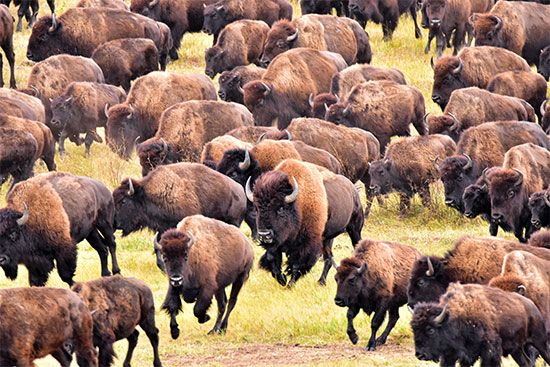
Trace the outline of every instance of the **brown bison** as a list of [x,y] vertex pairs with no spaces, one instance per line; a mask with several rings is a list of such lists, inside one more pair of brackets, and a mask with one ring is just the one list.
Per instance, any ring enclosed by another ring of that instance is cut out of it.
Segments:
[[142,168],[142,174],[145,175],[159,165],[187,161],[198,162],[204,145],[212,139],[222,135],[235,128],[243,126],[252,126],[254,122],[252,115],[244,106],[234,103],[218,101],[189,101],[174,105],[164,111],[160,119],[159,127],[154,137],[145,141],[138,146],[138,154]]
[[133,84],[128,94],[126,101],[120,104],[110,107],[107,113],[108,117],[106,132],[107,142],[113,151],[125,158],[129,158],[136,143],[150,138],[154,136],[159,126],[160,117],[164,110],[178,103],[190,100],[217,100],[215,87],[207,76],[196,74],[180,74],[164,72],[153,72],[137,79]]
[[39,156],[38,144],[33,135],[23,130],[18,130],[7,128],[0,128],[0,188],[7,181],[10,175],[13,179],[10,189],[18,182],[25,180],[33,175],[33,171],[34,165]]
[[106,112],[109,106],[121,103],[126,99],[126,94],[122,88],[104,84],[88,82],[74,82],[69,84],[61,95],[51,100],[52,118],[50,122],[51,126],[56,130],[61,131],[59,141],[59,153],[62,158],[65,152],[64,142],[67,137],[85,135],[84,141],[86,150],[86,156],[90,155],[90,148],[94,140],[102,143],[102,140],[96,132],[96,128],[101,127],[105,127],[107,122],[107,116]]
[[0,315],[2,322],[0,329],[0,338],[2,342],[2,349],[0,353],[0,365],[7,366],[34,366],[34,360],[45,357],[51,354],[63,367],[70,366],[73,348],[76,354],[78,365],[82,367],[98,367],[97,353],[92,343],[92,317],[90,311],[79,296],[69,290],[52,288],[16,288],[0,290]]
[[304,47],[324,51],[329,51],[340,54],[348,65],[356,63],[370,63],[372,55],[368,34],[356,21],[345,17],[338,17],[331,15],[322,15],[312,14],[303,16],[292,21],[286,20],[281,20],[275,23],[269,31],[261,60],[262,65],[267,65],[278,55],[290,49]]
[[539,57],[539,61],[537,69],[539,74],[541,74],[547,81],[550,80],[550,43],[549,45],[542,49]]
[[[0,4],[0,46],[4,52],[5,56],[8,61],[10,69],[10,88],[16,88],[15,71],[15,55],[13,46],[13,42],[14,20],[7,6]],[[2,57],[0,54],[0,87],[4,87],[4,82],[2,70]]]
[[40,99],[22,92],[12,89],[4,88],[0,88],[0,109],[3,114],[40,122],[46,124],[45,109]]
[[120,273],[116,257],[116,246],[113,227],[114,211],[113,199],[109,190],[100,182],[86,177],[75,176],[65,173],[53,172],[39,175],[15,185],[7,198],[7,207],[0,210],[0,265],[9,279],[14,280],[18,273],[18,264],[24,264],[29,269],[29,282],[31,286],[44,286],[54,265],[55,260],[60,278],[71,286],[76,268],[77,244],[86,239],[98,253],[101,261],[102,276],[110,275],[108,267],[108,249],[111,254],[113,273]]
[[100,45],[95,49],[91,57],[98,65],[102,70],[105,77],[105,82],[114,85],[120,86],[127,91],[129,90],[131,81],[148,73],[159,70],[159,53],[153,41],[149,39],[139,38],[127,38],[110,41]]
[[531,215],[528,204],[530,195],[545,188],[550,186],[550,152],[546,149],[531,143],[514,146],[506,153],[502,168],[496,167],[489,170],[484,176],[491,200],[491,206],[492,218],[503,230],[513,232],[520,242],[525,242],[534,230],[531,221]]
[[550,9],[548,6],[531,2],[511,2],[503,1],[497,3],[487,14],[476,14],[471,18],[474,28],[476,42],[476,46],[488,46],[501,47],[509,50],[521,56],[530,64],[536,65],[538,63],[541,50],[550,44],[550,35],[546,31],[550,26]]
[[550,249],[550,230],[540,230],[536,232],[530,237],[528,244],[531,246],[542,247],[549,249]]
[[316,14],[331,14],[333,9],[335,9],[337,16],[343,16],[349,16],[348,7],[349,0],[300,0],[300,6],[302,15],[315,13]]
[[[343,259],[335,276],[337,287],[335,302],[337,306],[348,307],[347,316],[347,335],[354,345],[358,342],[358,337],[353,324],[354,319],[361,309],[370,316],[374,312],[371,324],[371,336],[367,345],[367,351],[374,351],[376,347],[385,344],[387,337],[399,319],[399,308],[407,302],[407,284],[413,264],[422,255],[412,247],[393,242],[364,240],[357,245],[352,257]],[[388,324],[380,337],[376,339],[376,334],[384,320],[388,312]]]
[[214,35],[214,41],[217,40],[218,35],[225,26],[233,22],[241,19],[262,20],[270,26],[280,19],[292,19],[293,10],[292,6],[288,0],[219,0],[206,6],[203,11],[204,21],[202,31],[208,34]]
[[243,149],[250,150],[254,146],[250,143],[242,141],[235,137],[230,135],[223,135],[213,139],[209,142],[205,144],[201,153],[200,162],[214,169],[216,169],[218,165],[223,158],[225,152],[235,149]]
[[437,303],[421,304],[415,309],[411,323],[414,335],[416,357],[421,360],[440,362],[440,366],[453,366],[458,362],[463,366],[471,366],[480,358],[482,366],[501,367],[501,357],[511,355],[520,366],[534,366],[539,354],[548,363],[550,356],[548,351],[546,329],[543,316],[532,301],[524,297],[495,288],[473,284],[453,284]]
[[420,135],[427,135],[427,127],[424,120],[425,110],[424,96],[417,88],[385,80],[383,81],[371,81],[357,85],[351,90],[347,98],[342,102],[330,106],[325,116],[325,120],[341,125],[361,128],[372,133],[380,143],[381,154],[384,152],[392,136],[410,136],[410,124],[412,123]]
[[437,302],[440,296],[445,293],[450,283],[455,282],[465,283],[488,284],[490,280],[501,273],[502,266],[505,255],[515,250],[527,251],[546,260],[550,260],[550,250],[520,244],[514,241],[510,241],[494,238],[483,238],[463,237],[455,242],[453,248],[443,257],[426,256],[416,261],[411,274],[408,289],[408,305],[413,308],[421,302]]
[[132,355],[138,341],[139,331],[135,328],[139,325],[145,332],[153,348],[154,367],[162,367],[158,352],[159,332],[155,324],[155,310],[153,294],[149,288],[144,282],[134,278],[123,278],[120,274],[91,281],[76,284],[72,287],[72,291],[78,294],[92,313],[93,323],[93,343],[99,350],[99,365],[107,367],[112,365],[113,358],[115,354],[113,347],[114,342],[123,339],[127,339],[129,344],[128,350],[123,365],[130,366]]
[[384,195],[396,190],[400,196],[400,211],[402,215],[410,208],[410,200],[415,193],[419,194],[425,207],[431,206],[431,198],[429,184],[435,182],[439,177],[439,173],[433,162],[437,159],[442,160],[450,156],[454,153],[456,146],[452,139],[443,135],[430,135],[414,137],[400,138],[390,143],[383,159],[371,163],[369,169],[371,180],[370,188],[376,195],[380,194]]
[[542,128],[546,133],[550,135],[550,104],[548,104],[548,100],[547,100],[541,105],[540,112],[542,116],[541,123]]
[[263,21],[241,20],[228,24],[222,31],[219,36],[215,45],[205,51],[205,74],[213,78],[219,73],[231,70],[238,66],[253,64],[258,64],[262,53],[262,47],[265,42],[270,27]]
[[234,102],[244,104],[242,88],[248,82],[261,79],[265,73],[266,69],[257,66],[252,64],[245,66],[238,66],[232,70],[222,72],[218,80],[219,85],[218,94],[221,100],[228,102]]
[[432,91],[432,100],[441,107],[442,111],[446,106],[452,92],[457,89],[475,86],[482,88],[486,88],[491,78],[500,73],[507,71],[530,71],[529,65],[524,59],[510,51],[496,47],[485,46],[481,47],[467,47],[461,50],[457,56],[446,56],[439,59],[436,64],[432,66],[434,70],[434,81]]
[[249,82],[243,86],[244,103],[253,114],[257,125],[264,126],[271,126],[275,120],[279,129],[283,129],[287,127],[292,119],[296,117],[309,116],[311,112],[309,101],[309,95],[313,93],[314,95],[329,91],[331,75],[341,70],[333,59],[323,52],[306,48],[297,48],[288,51],[276,57],[267,69],[262,79]]
[[480,125],[486,122],[511,120],[536,122],[535,110],[524,100],[514,97],[505,96],[474,87],[468,88],[458,89],[452,92],[449,101],[444,110],[443,116],[431,116],[426,118],[430,134],[444,134],[450,136],[453,140],[458,141],[462,133],[471,127]]
[[462,197],[463,211],[465,216],[471,219],[480,216],[489,223],[489,232],[491,236],[496,236],[498,233],[498,224],[492,218],[491,203],[487,186],[483,177],[480,177],[475,183],[465,187]]
[[495,75],[489,82],[487,86],[487,90],[494,93],[520,98],[528,103],[533,107],[538,118],[540,124],[544,113],[541,107],[546,98],[547,90],[547,84],[545,80],[542,76],[532,72],[520,71],[510,71]]
[[396,83],[405,85],[407,84],[403,73],[399,70],[395,68],[379,67],[357,64],[349,67],[332,76],[331,85],[331,93],[340,98],[347,98],[350,92],[356,85],[373,80],[386,80],[393,81]]
[[250,126],[243,126],[230,131],[225,135],[230,135],[244,142],[254,144],[263,139],[266,134],[269,133],[279,134],[279,130],[274,127]]
[[122,10],[129,10],[129,7],[121,0],[79,0],[75,7],[90,7],[92,8],[103,7]]
[[550,188],[543,191],[536,192],[532,194],[529,198],[528,204],[531,214],[531,223],[535,230],[538,230],[543,227],[550,227]]
[[[210,317],[207,313],[214,296],[218,306],[218,315],[214,326],[210,333],[225,334],[228,324],[228,319],[236,304],[238,296],[242,287],[248,278],[254,259],[252,246],[246,237],[235,227],[216,220],[199,215],[195,215],[184,219],[179,223],[177,229],[168,230],[161,238],[159,246],[166,263],[167,275],[169,279],[169,286],[165,300],[162,307],[170,316],[170,329],[172,338],[177,339],[180,333],[176,317],[182,308],[181,297],[187,303],[195,303],[193,313],[201,324],[209,321]],[[228,304],[225,288],[232,285]]]
[[[147,227],[158,233],[157,238],[165,231],[176,226],[179,221],[188,216],[200,214],[223,221],[238,227],[243,220],[246,208],[246,198],[242,187],[227,177],[201,164],[191,163],[181,163],[159,167],[141,179],[126,178],[113,192],[115,211],[114,220],[116,229],[121,229],[123,237]],[[155,250],[157,257],[157,264],[161,270],[165,268],[161,259],[159,251]]]

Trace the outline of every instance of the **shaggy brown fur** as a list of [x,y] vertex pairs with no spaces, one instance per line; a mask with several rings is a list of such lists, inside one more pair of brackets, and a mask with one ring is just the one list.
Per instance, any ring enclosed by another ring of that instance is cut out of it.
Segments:
[[72,358],[66,355],[66,342],[70,342],[76,353],[78,366],[97,367],[97,355],[92,342],[92,316],[83,301],[74,293],[68,290],[51,288],[33,288],[17,288],[0,290],[0,316],[3,320],[0,329],[0,337],[2,341],[2,351],[0,355],[0,364],[5,366],[14,364],[32,366],[35,359],[43,358],[50,354],[64,367],[69,366]]
[[246,66],[239,66],[230,71],[224,71],[220,76],[218,82],[219,83],[218,94],[221,99],[227,102],[234,102],[244,104],[242,90],[242,86],[251,81],[261,79],[265,73],[266,69],[253,65],[248,65]]
[[227,135],[230,135],[244,142],[254,144],[258,142],[262,136],[268,133],[275,133],[280,131],[277,128],[273,127],[249,126],[244,126],[232,130],[227,133]]
[[[335,301],[338,306],[348,307],[347,319],[348,321],[347,334],[354,345],[359,340],[352,321],[361,309],[369,315],[374,312],[371,324],[371,336],[367,346],[367,350],[375,350],[376,346],[383,345],[399,318],[399,307],[407,303],[407,286],[411,270],[414,263],[421,255],[417,250],[411,247],[397,243],[368,240],[364,240],[357,245],[353,257],[343,259],[335,277],[337,284],[337,291]],[[376,334],[384,319],[387,311],[389,319],[387,326],[381,336],[377,339]]]
[[403,85],[407,84],[404,76],[402,72],[395,68],[378,67],[367,65],[356,64],[349,67],[334,75],[331,82],[331,93],[338,96],[343,99],[347,98],[353,87],[363,82],[374,80],[389,80]]
[[5,88],[0,88],[0,109],[4,114],[36,121],[46,124],[45,113],[45,109],[40,99],[22,92],[16,90]]
[[431,116],[427,118],[430,134],[443,134],[451,136],[457,142],[462,132],[471,127],[480,125],[486,122],[511,120],[536,122],[535,110],[527,103],[519,98],[500,95],[475,87],[470,87],[453,91],[442,116]]
[[322,93],[312,98],[314,94],[310,95],[310,99],[311,113],[312,117],[320,119],[324,119],[327,109],[332,105],[339,102],[339,97],[334,95],[330,93]]
[[267,36],[262,57],[262,63],[267,65],[278,55],[292,48],[303,47],[324,51],[330,51],[340,54],[348,65],[356,63],[369,63],[372,58],[368,35],[355,20],[344,17],[339,17],[331,15],[323,15],[311,14],[302,16],[292,21],[286,20],[280,20],[273,25]]
[[[14,19],[7,6],[0,4],[0,46],[4,52],[5,56],[8,61],[10,69],[10,88],[16,89],[15,70],[15,57],[13,45]],[[4,82],[2,70],[2,55],[0,55],[0,88],[4,86]]]
[[238,66],[259,63],[263,45],[269,31],[269,27],[264,21],[244,20],[240,20],[235,22],[231,23],[222,30],[215,45],[205,51],[205,72],[209,77],[213,78],[219,73],[231,70]]
[[472,17],[476,38],[476,46],[481,46],[485,45],[505,48],[521,56],[531,64],[538,65],[540,51],[550,43],[550,34],[546,31],[550,26],[550,10],[546,5],[529,2],[497,2],[488,14],[478,14]]
[[110,8],[129,11],[129,7],[121,0],[80,0],[76,5],[75,7],[101,7]]
[[132,86],[125,102],[110,108],[108,112],[109,116],[106,131],[107,141],[111,148],[120,155],[129,158],[136,141],[144,141],[152,137],[157,132],[161,116],[164,110],[178,103],[191,100],[216,100],[217,98],[214,85],[209,78],[204,75],[194,74],[180,74],[164,72],[153,72],[137,79]]
[[159,52],[153,41],[149,39],[139,38],[129,38],[110,41],[100,45],[94,51],[91,57],[99,66],[102,70],[105,76],[106,83],[121,86],[127,91],[130,89],[130,82],[139,77],[159,69]]
[[0,188],[8,179],[10,175],[13,179],[11,187],[17,183],[26,179],[32,176],[35,162],[39,157],[38,145],[36,139],[29,133],[23,130],[18,130],[6,128],[0,128]]
[[531,246],[541,247],[550,249],[550,230],[543,229],[534,233],[530,238],[528,244]]
[[200,161],[204,164],[212,164],[216,167],[223,157],[224,153],[229,150],[236,149],[252,149],[253,145],[250,143],[242,141],[230,135],[223,135],[213,139],[209,142],[205,144],[202,150]]
[[252,115],[245,107],[239,104],[219,101],[188,101],[173,106],[165,110],[160,119],[159,128],[154,137],[141,143],[138,147],[138,153],[142,167],[142,172],[145,176],[150,170],[161,164],[167,164],[182,161],[198,162],[204,145],[213,139],[224,134],[233,129],[243,126],[252,126],[254,122]]
[[89,310],[93,312],[93,338],[94,346],[99,347],[99,364],[106,367],[112,365],[112,360],[114,356],[113,343],[122,339],[128,339],[129,345],[128,351],[123,365],[129,367],[134,349],[138,341],[139,333],[136,328],[138,324],[146,333],[152,345],[154,354],[154,367],[161,367],[158,351],[158,330],[155,324],[155,310],[153,294],[149,288],[143,281],[133,278],[124,278],[119,275],[76,284],[71,289],[80,296]]
[[540,123],[542,118],[541,105],[545,101],[547,92],[547,84],[545,79],[539,74],[523,71],[510,71],[495,75],[489,82],[487,86],[487,90],[494,93],[520,98],[529,103],[534,109]]

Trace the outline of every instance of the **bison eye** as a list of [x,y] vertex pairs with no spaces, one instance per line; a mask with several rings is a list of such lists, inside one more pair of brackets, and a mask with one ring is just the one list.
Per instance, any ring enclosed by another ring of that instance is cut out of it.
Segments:
[[355,282],[355,277],[351,277],[353,278],[349,278],[348,281],[349,284],[354,284]]
[[283,209],[285,208],[281,207],[277,210],[277,214],[280,216],[284,215],[285,210]]
[[47,35],[45,34],[43,35],[42,35],[39,37],[38,38],[39,41],[44,42],[47,40]]
[[417,283],[418,286],[420,287],[424,287],[426,283],[424,279],[420,279]]
[[463,179],[463,175],[461,173],[458,177],[457,175],[457,180],[460,181],[464,180]]
[[509,190],[508,196],[510,199],[514,197],[515,195],[515,193],[512,189],[510,192]]
[[431,335],[435,334],[435,330],[433,328],[429,327],[427,330],[427,334]]

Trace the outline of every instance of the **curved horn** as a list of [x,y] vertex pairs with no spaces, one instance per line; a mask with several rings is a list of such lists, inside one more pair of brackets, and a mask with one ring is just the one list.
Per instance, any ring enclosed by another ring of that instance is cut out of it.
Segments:
[[426,272],[426,276],[431,277],[435,274],[435,271],[432,263],[430,257],[427,257],[427,261],[428,269]]
[[257,144],[261,142],[264,138],[267,133],[262,133],[259,137],[257,141]]
[[16,220],[16,223],[19,225],[17,226],[22,226],[26,224],[29,218],[29,211],[28,207],[26,203],[23,204],[24,208],[24,211],[22,217]]
[[351,108],[351,104],[348,103],[348,104],[345,108],[342,113],[343,113],[344,116],[347,116],[350,112]]
[[131,105],[129,105],[130,111],[130,112],[127,117],[127,119],[131,119],[132,118],[135,111],[134,107]]
[[522,294],[520,295],[525,295],[527,290],[526,291],[526,287],[523,285],[521,284],[517,286],[517,293]]
[[167,153],[168,149],[168,146],[166,142],[163,138],[160,138],[160,142],[162,143],[163,149],[162,147],[162,152]]
[[433,158],[433,163],[436,169],[439,171],[440,168],[439,163],[440,158],[439,156],[435,156],[434,160]]
[[196,240],[194,236],[190,233],[188,233],[189,241],[187,245],[188,249],[190,249],[194,244]]
[[250,167],[251,163],[250,155],[248,149],[245,149],[245,157],[243,162],[240,162],[238,166],[241,171],[245,171]]
[[287,135],[287,139],[290,141],[292,141],[293,138],[290,132],[286,129],[283,131],[285,131]]
[[548,207],[550,207],[550,191],[547,192],[543,195],[544,199],[545,202]]
[[495,31],[499,31],[502,27],[503,26],[503,22],[501,18],[499,16],[493,15],[492,14],[491,19],[496,22],[495,27]]
[[423,117],[424,124],[428,124],[429,122],[428,117],[430,114],[428,111]]
[[541,116],[545,114],[546,107],[547,101],[546,99],[542,104],[541,103],[540,110]]
[[523,176],[524,176],[522,172],[515,168],[512,169],[517,172],[519,175],[519,177],[515,184],[517,185],[515,186],[518,186],[522,184],[523,182]]
[[135,193],[135,191],[132,180],[130,177],[128,180],[128,184],[129,188],[127,192],[128,196],[133,196]]
[[466,166],[465,164],[463,167],[463,169],[466,170],[471,169],[473,166],[473,162],[470,156],[466,154],[462,154],[467,160]]
[[461,59],[459,58],[458,57],[459,64],[452,72],[453,74],[457,74],[461,72],[463,68],[463,63]]
[[433,57],[433,55],[430,60],[430,65],[433,71],[435,68],[434,62]]
[[35,97],[40,98],[41,94],[39,90],[34,86],[31,86],[30,89],[33,90],[34,94],[35,92]]
[[482,171],[482,176],[481,176],[484,182],[486,183],[487,181],[487,173],[489,169],[488,167],[486,168]]
[[254,196],[252,191],[250,187],[250,185],[251,177],[249,177],[246,183],[245,190],[246,195],[248,200],[251,202],[255,201],[254,200]]
[[159,0],[153,0],[149,2],[149,7],[153,7],[157,5],[159,2]]
[[49,32],[53,32],[58,28],[58,24],[55,13],[52,13],[52,24],[50,28],[49,27]]
[[109,118],[108,109],[109,111],[109,104],[105,104],[104,109],[104,113],[107,118]]
[[265,88],[264,94],[263,92],[264,96],[270,95],[269,94],[271,93],[271,89],[266,83],[262,82],[261,81],[261,85]]
[[239,84],[238,88],[237,88],[240,94],[241,93],[244,97],[244,90],[240,84]]
[[447,305],[445,305],[442,311],[439,315],[434,318],[434,322],[438,325],[441,325],[444,321],[447,315]]
[[452,113],[448,112],[447,115],[448,115],[454,120],[453,124],[448,128],[452,131],[453,131],[457,130],[460,124],[460,123],[457,117]]
[[63,102],[67,103],[70,102],[73,98],[73,96],[72,96],[68,98]]
[[160,243],[157,239],[158,235],[158,233],[156,233],[154,237],[154,249],[159,251],[162,250],[162,247]]
[[297,198],[299,190],[298,184],[295,178],[293,176],[292,178],[293,182],[293,186],[294,188],[292,193],[286,196],[284,200],[285,202],[285,203],[289,204],[295,201]]
[[291,42],[295,40],[296,39],[298,35],[298,31],[296,30],[297,31],[293,34],[287,37],[286,40],[287,42]]
[[314,99],[313,94],[312,92],[309,96],[308,102],[309,102],[310,107],[312,107],[313,109],[314,105]]

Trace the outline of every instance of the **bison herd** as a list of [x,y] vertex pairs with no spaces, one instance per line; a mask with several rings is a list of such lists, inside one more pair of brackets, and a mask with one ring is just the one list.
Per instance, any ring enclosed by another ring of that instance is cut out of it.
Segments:
[[[144,281],[120,276],[114,232],[121,229],[123,237],[146,228],[156,233],[152,241],[158,268],[167,275],[168,288],[162,308],[169,314],[172,339],[180,336],[177,318],[183,302],[194,303],[193,312],[200,324],[211,320],[207,312],[214,298],[219,311],[211,333],[225,334],[231,312],[255,262],[252,242],[238,229],[244,221],[264,252],[257,263],[282,286],[292,287],[323,258],[319,284],[325,286],[330,269],[336,267],[336,306],[347,307],[347,333],[352,343],[359,342],[353,322],[360,310],[372,316],[368,352],[384,344],[399,318],[399,308],[407,304],[413,313],[412,324],[417,359],[439,362],[441,366],[471,366],[480,358],[483,366],[501,366],[501,357],[510,355],[522,367],[534,366],[538,356],[550,364],[550,105],[547,101],[547,81],[550,76],[550,6],[547,1],[437,0],[300,0],[302,16],[293,18],[293,7],[288,0],[132,0],[129,7],[121,0],[83,0],[57,17],[53,0],[47,0],[52,15],[37,19],[38,0],[18,0],[18,32],[24,16],[32,29],[25,56],[34,63],[25,87],[15,89],[14,21],[5,1],[0,6],[0,45],[10,66],[10,89],[0,87],[0,185],[11,179],[4,208],[0,209],[0,265],[8,279],[15,280],[20,264],[28,269],[30,288],[0,289],[0,365],[32,365],[33,360],[50,354],[63,366],[69,366],[74,354],[80,366],[110,366],[114,359],[113,343],[124,338],[130,343],[123,366],[129,366],[141,327],[153,346],[154,366],[161,367],[153,294]],[[400,216],[408,216],[413,195],[418,194],[424,206],[433,209],[430,187],[441,180],[446,204],[470,219],[481,215],[489,224],[489,233],[512,232],[518,241],[463,236],[443,257],[427,256],[404,244],[363,239],[362,229],[375,199],[383,206],[389,192],[400,196]],[[402,13],[413,16],[415,38],[423,36],[416,20],[418,10],[428,34],[427,54],[433,37],[437,45],[431,100],[443,110],[440,115],[426,113],[426,100],[399,69],[368,65],[376,56],[364,27],[370,21],[381,24],[385,41],[390,42]],[[104,144],[123,160],[138,156],[143,178],[127,177],[112,192],[101,181],[56,171],[56,142],[62,159],[66,140],[84,146],[88,157],[92,143]],[[184,33],[200,31],[214,35],[214,44],[204,52],[206,75],[165,71],[170,60],[176,60]],[[75,282],[77,244],[85,240],[98,252],[102,278],[87,282]],[[335,237],[346,232],[355,251],[338,265],[331,250]],[[71,291],[44,287],[54,267]],[[42,160],[50,172],[34,175],[35,161]],[[377,333],[388,314],[386,330]],[[446,47],[453,47],[452,55],[443,56]],[[219,74],[217,89],[211,80]],[[419,135],[411,136],[411,124]]]

